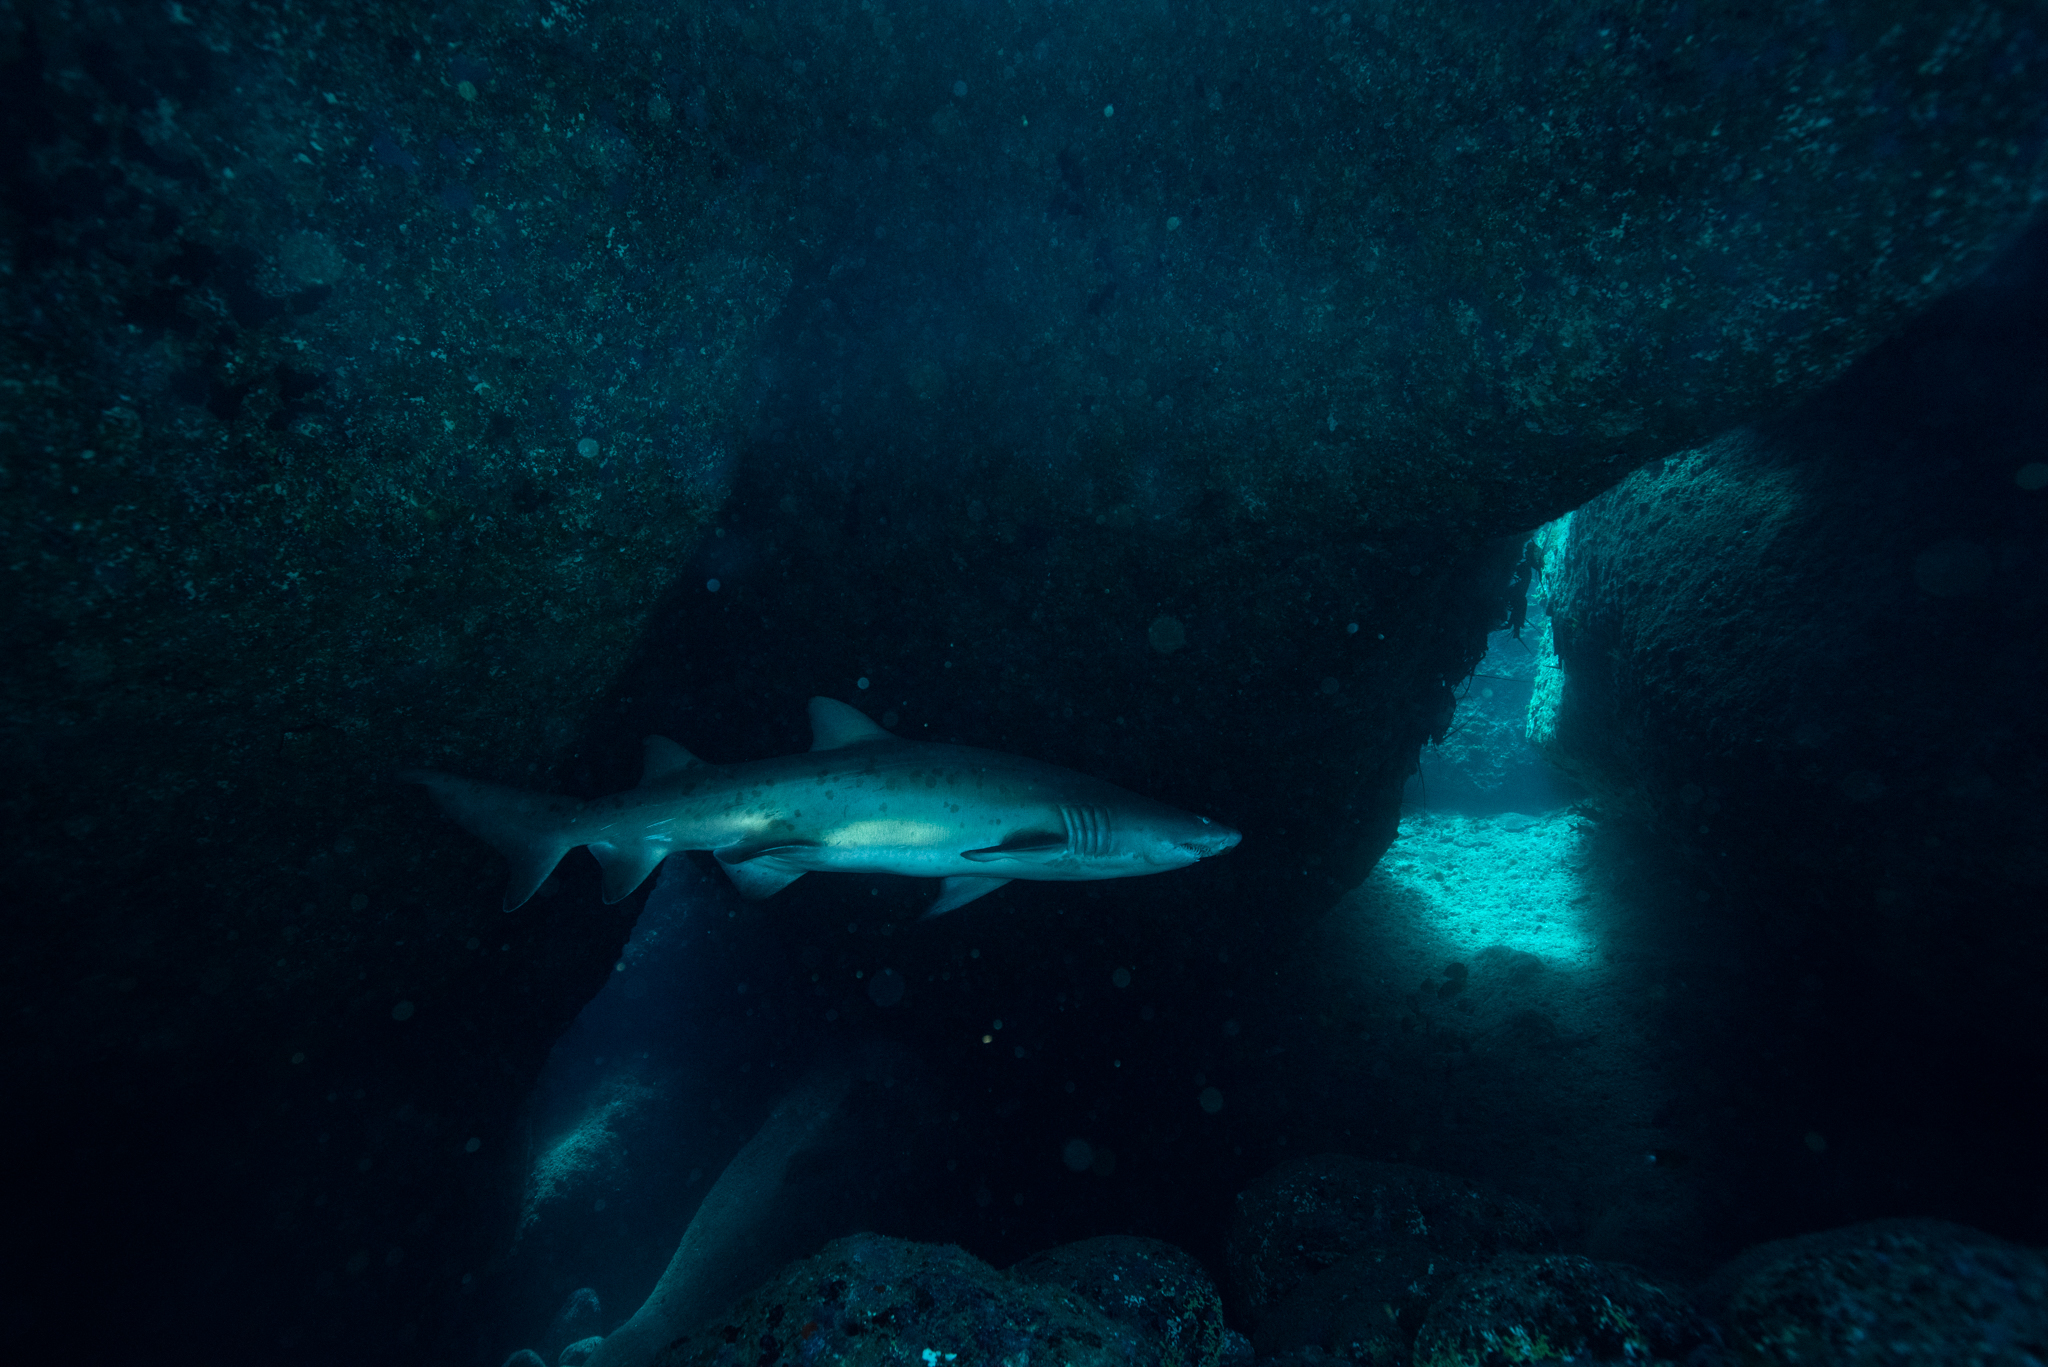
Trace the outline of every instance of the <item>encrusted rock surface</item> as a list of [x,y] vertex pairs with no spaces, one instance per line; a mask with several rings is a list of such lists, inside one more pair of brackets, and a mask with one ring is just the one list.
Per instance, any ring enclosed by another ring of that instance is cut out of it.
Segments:
[[[1326,1154],[1290,1161],[1263,1175],[1237,1197],[1229,1233],[1228,1260],[1231,1289],[1248,1320],[1254,1325],[1314,1275],[1351,1258],[1394,1268],[1394,1283],[1449,1275],[1453,1267],[1474,1264],[1506,1251],[1548,1248],[1554,1240],[1543,1213],[1525,1203],[1485,1190],[1477,1183],[1424,1169],[1341,1154]],[[1426,1303],[1431,1289],[1418,1293]]]
[[1682,1294],[1659,1285],[1634,1269],[1571,1255],[1508,1255],[1465,1272],[1435,1300],[1417,1338],[1412,1359],[1416,1367],[1501,1367],[1541,1361],[1659,1365],[1695,1362],[1718,1346],[1716,1330]]
[[1203,1268],[1185,1252],[1161,1241],[1130,1236],[1105,1236],[1056,1247],[1031,1256],[1006,1270],[1014,1280],[1067,1288],[1095,1305],[1114,1322],[1126,1323],[1154,1347],[1162,1367],[1215,1367],[1224,1360],[1227,1334],[1221,1299]]
[[1967,1367],[2017,1367],[2048,1359],[2048,1262],[2040,1253],[1958,1225],[1933,1220],[1897,1220],[1868,1223],[1772,1243],[1749,1250],[1715,1277],[1706,1293],[1715,1300],[1733,1360],[1745,1367],[1788,1367],[1796,1363],[1839,1367],[1884,1363],[1939,1363]]
[[[1107,1314],[1097,1295],[1068,1286],[1066,1276],[1040,1277],[1076,1260],[1050,1250],[1024,1276],[1002,1274],[953,1246],[925,1245],[865,1233],[836,1241],[812,1258],[793,1264],[702,1330],[677,1339],[658,1359],[659,1367],[724,1367],[728,1364],[826,1361],[854,1365],[910,1362],[984,1364],[1054,1361],[1076,1364],[1136,1364],[1147,1367],[1220,1363],[1223,1338],[1219,1319],[1210,1333],[1178,1315],[1132,1317],[1125,1308]],[[1158,1289],[1155,1274],[1163,1262],[1175,1289],[1215,1298],[1198,1268],[1190,1271],[1148,1249],[1137,1255],[1128,1247],[1109,1255],[1126,1266],[1154,1265],[1146,1274],[1147,1289]],[[1107,1251],[1085,1250],[1081,1262],[1097,1262]]]
[[[788,173],[745,176],[723,124],[619,125],[613,51],[628,43],[615,15],[579,22],[577,43],[534,43],[498,8],[319,5],[282,11],[61,3],[15,7],[0,22],[0,84],[7,88],[6,283],[0,294],[0,455],[10,900],[35,909],[12,944],[8,1069],[43,1098],[28,1140],[45,1164],[102,1173],[52,1226],[52,1267],[101,1265],[112,1225],[149,1241],[165,1316],[230,1298],[279,1307],[277,1324],[247,1325],[264,1351],[313,1351],[325,1314],[404,1353],[489,1250],[517,1176],[515,1111],[553,1037],[602,981],[631,917],[569,896],[514,924],[486,911],[491,855],[425,816],[393,770],[434,761],[542,783],[574,739],[719,500],[749,410],[758,342],[788,288]],[[767,114],[727,35],[706,35],[701,59],[734,70],[728,93]],[[221,1246],[195,1258],[170,1254],[212,1230]]]

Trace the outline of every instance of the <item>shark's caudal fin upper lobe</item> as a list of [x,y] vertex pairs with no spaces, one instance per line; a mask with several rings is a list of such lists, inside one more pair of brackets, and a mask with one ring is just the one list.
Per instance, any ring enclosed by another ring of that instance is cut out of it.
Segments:
[[426,786],[446,813],[467,830],[491,844],[507,859],[510,868],[503,906],[509,912],[530,899],[564,856],[578,841],[568,833],[568,817],[578,804],[561,799],[468,780],[433,771],[418,770],[399,775],[402,780]]

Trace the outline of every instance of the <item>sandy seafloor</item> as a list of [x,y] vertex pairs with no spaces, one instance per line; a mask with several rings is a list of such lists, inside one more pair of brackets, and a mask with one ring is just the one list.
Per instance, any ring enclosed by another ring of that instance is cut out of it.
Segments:
[[[1293,1013],[1292,1028],[1232,1101],[1307,1112],[1288,1145],[1303,1153],[1334,1149],[1397,1159],[1481,1181],[1543,1204],[1584,1252],[1681,1273],[1692,1272],[1707,1147],[1701,1114],[1686,1092],[1699,1078],[1690,1031],[1713,1027],[1714,1012],[1693,1006],[1738,969],[1729,937],[1683,871],[1656,864],[1633,835],[1574,804],[1542,806],[1543,783],[1523,787],[1534,810],[1450,811],[1418,800],[1458,786],[1439,756],[1403,813],[1398,840],[1366,878],[1305,934],[1276,976],[1270,999]],[[1488,732],[1480,768],[1541,764],[1514,734],[1523,691],[1505,687],[1497,708],[1482,703],[1473,725]],[[1825,1144],[1824,1136],[1791,1134],[1784,1142]],[[1459,805],[1493,807],[1466,790]]]

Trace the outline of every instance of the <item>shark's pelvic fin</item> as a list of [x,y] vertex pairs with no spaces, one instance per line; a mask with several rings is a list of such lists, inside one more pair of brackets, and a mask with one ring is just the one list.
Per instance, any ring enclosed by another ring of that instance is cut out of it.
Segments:
[[961,858],[975,862],[988,862],[1005,859],[1038,862],[1044,862],[1057,857],[1066,852],[1068,843],[1064,834],[1044,831],[1024,831],[1010,836],[996,846],[962,852]]
[[813,730],[813,752],[835,749],[872,741],[897,739],[855,708],[829,698],[813,697],[809,703],[809,714]]
[[998,889],[1012,879],[996,877],[955,876],[943,879],[940,895],[924,914],[926,920],[960,907]]
[[670,739],[660,736],[647,736],[644,741],[644,759],[641,787],[702,762],[688,750]]
[[587,847],[600,864],[603,872],[602,900],[608,905],[624,900],[648,877],[672,850],[668,845],[641,841],[627,846],[609,842],[590,842]]
[[577,840],[568,834],[570,819],[581,803],[472,781],[433,771],[409,771],[398,776],[404,781],[425,785],[445,812],[467,830],[494,846],[510,865],[503,907],[508,913],[530,899]]
[[764,899],[779,891],[808,871],[799,866],[793,866],[786,860],[800,860],[818,847],[814,842],[761,842],[724,846],[712,852],[742,895],[755,900]]
[[727,864],[721,859],[721,865],[739,892],[750,900],[760,900],[771,896],[802,876],[805,870],[791,869],[774,859],[759,859],[747,862]]

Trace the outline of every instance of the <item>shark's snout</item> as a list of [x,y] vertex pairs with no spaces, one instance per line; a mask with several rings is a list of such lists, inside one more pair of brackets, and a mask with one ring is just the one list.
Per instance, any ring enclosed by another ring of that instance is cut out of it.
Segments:
[[1176,843],[1195,859],[1211,857],[1223,853],[1236,846],[1242,838],[1238,831],[1218,823],[1210,822],[1205,819],[1201,830]]

